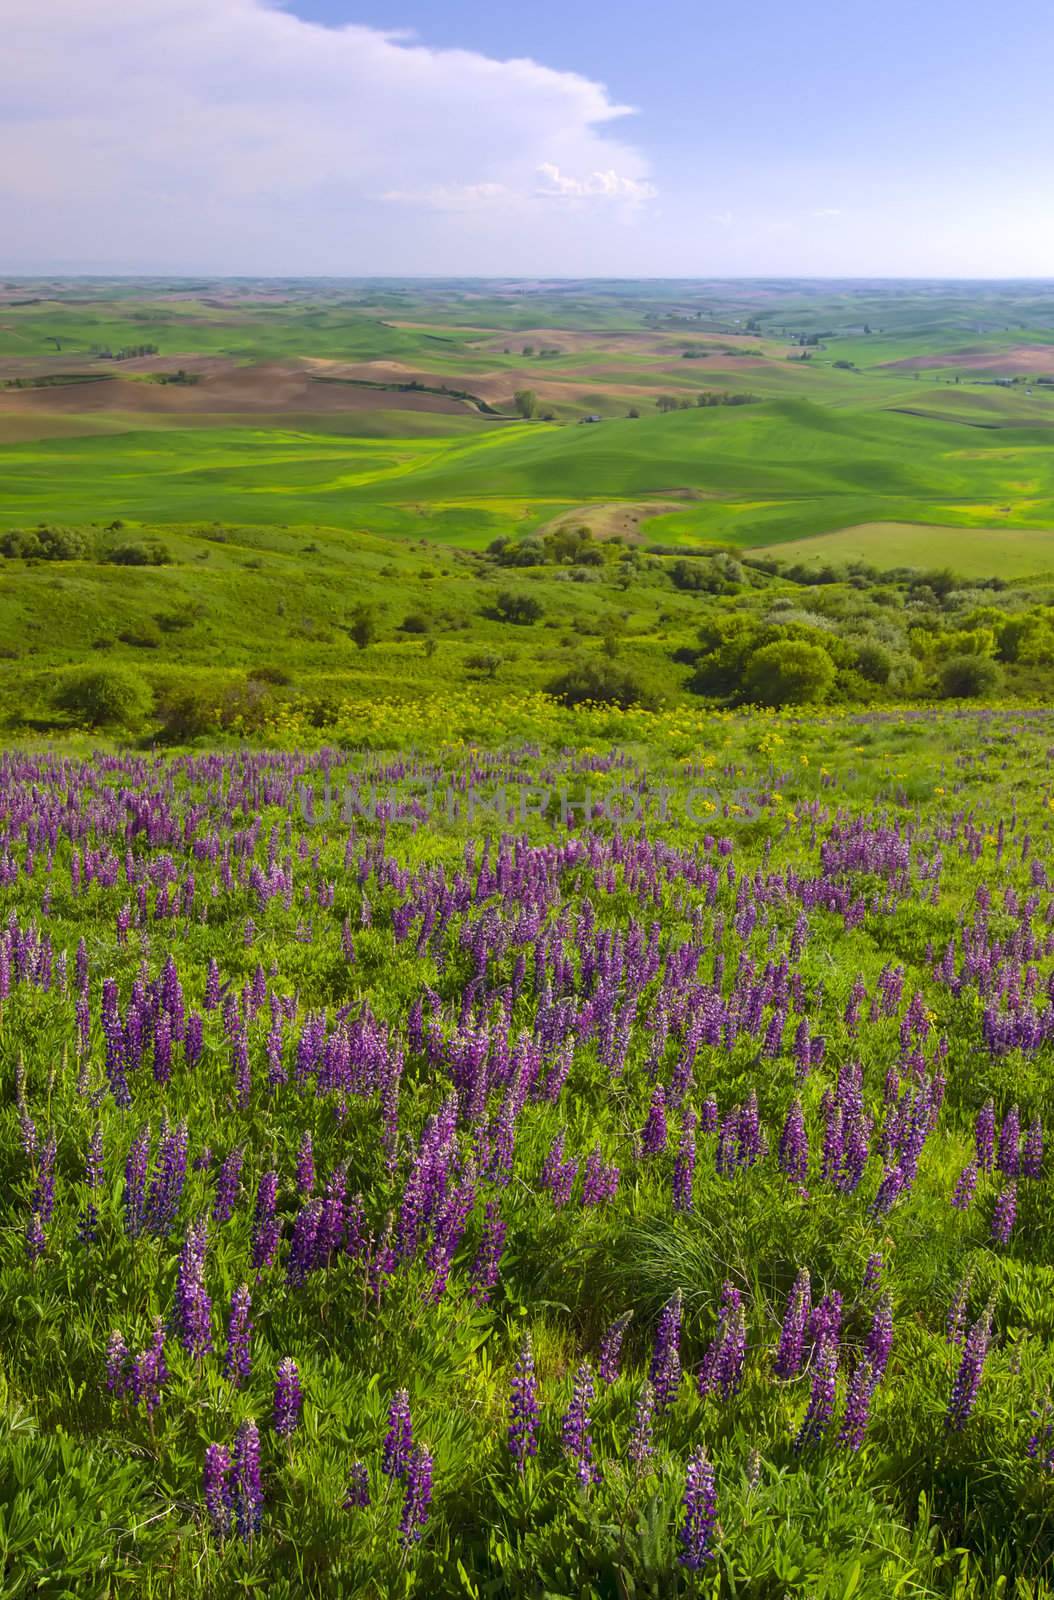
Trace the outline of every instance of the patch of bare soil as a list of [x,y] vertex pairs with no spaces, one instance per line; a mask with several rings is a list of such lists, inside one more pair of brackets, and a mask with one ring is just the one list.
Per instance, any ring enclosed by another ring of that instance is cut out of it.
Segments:
[[[90,413],[103,412],[172,416],[238,413],[335,413],[384,409],[463,414],[466,404],[451,396],[393,390],[363,389],[351,385],[317,382],[314,367],[302,362],[275,362],[241,366],[224,357],[191,356],[147,357],[121,363],[95,363],[76,369],[103,373],[106,381],[53,383],[38,388],[0,389],[0,412]],[[173,377],[181,369],[193,382],[158,381],[162,375]]]
[[669,498],[635,502],[619,502],[578,506],[559,515],[538,530],[543,534],[570,528],[588,528],[593,537],[599,539],[618,537],[632,543],[642,543],[645,537],[644,525],[649,519],[678,509],[685,499],[701,499],[697,491],[685,490],[666,491]]
[[887,370],[907,371],[933,369],[958,369],[1000,375],[1054,374],[1054,346],[1019,345],[1003,350],[974,348],[936,355],[917,356],[883,364]]

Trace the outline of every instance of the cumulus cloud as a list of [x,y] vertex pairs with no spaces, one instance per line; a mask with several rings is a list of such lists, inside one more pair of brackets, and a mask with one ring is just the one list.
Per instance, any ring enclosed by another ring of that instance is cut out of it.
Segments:
[[539,166],[538,173],[547,182],[536,191],[540,196],[556,198],[580,198],[624,199],[636,202],[654,198],[657,192],[652,184],[611,170],[594,172],[585,177],[564,174],[555,163],[545,162]]
[[[0,105],[0,268],[43,260],[195,270],[371,272],[516,269],[525,232],[566,229],[625,228],[654,193],[643,157],[612,129],[630,114],[600,83],[528,60],[498,61],[469,50],[434,50],[403,35],[355,25],[333,30],[305,22],[261,0],[3,0],[5,88]],[[581,202],[569,212],[552,221],[552,198]]]

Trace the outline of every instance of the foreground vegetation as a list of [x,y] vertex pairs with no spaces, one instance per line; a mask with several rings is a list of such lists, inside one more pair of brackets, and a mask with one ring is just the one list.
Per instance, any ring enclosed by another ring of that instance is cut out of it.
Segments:
[[494,708],[485,749],[427,755],[7,756],[0,771],[5,833],[0,966],[4,1184],[0,1570],[5,1594],[267,1594],[888,1596],[1052,1594],[1050,1206],[1051,718],[1048,712],[783,717],[581,712],[575,753],[558,707],[529,718],[531,745],[499,751],[502,709]]

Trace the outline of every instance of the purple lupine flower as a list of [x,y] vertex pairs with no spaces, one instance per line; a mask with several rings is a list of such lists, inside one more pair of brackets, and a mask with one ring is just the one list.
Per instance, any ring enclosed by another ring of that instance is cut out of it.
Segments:
[[38,1216],[41,1223],[46,1225],[51,1219],[54,1208],[55,1169],[57,1153],[57,1142],[55,1134],[51,1132],[41,1150],[38,1163],[35,1183],[30,1202],[30,1210]]
[[1005,1184],[996,1199],[993,1214],[991,1228],[991,1236],[994,1241],[1005,1246],[1008,1243],[1016,1220],[1017,1200],[1017,1182],[1012,1180]]
[[584,1167],[582,1202],[583,1207],[594,1206],[606,1203],[614,1198],[618,1185],[620,1173],[618,1166],[604,1164],[600,1147],[598,1143],[586,1159]]
[[487,1304],[492,1289],[498,1280],[501,1259],[508,1226],[501,1217],[498,1203],[493,1201],[486,1205],[483,1230],[476,1256],[472,1266],[469,1294],[479,1304]]
[[342,1502],[343,1510],[367,1509],[370,1504],[369,1478],[366,1463],[361,1460],[354,1461],[349,1469],[348,1486]]
[[685,1213],[693,1211],[694,1174],[696,1162],[696,1116],[690,1109],[686,1109],[682,1116],[680,1137],[673,1175],[673,1205],[675,1211]]
[[19,1107],[19,1119],[21,1142],[26,1159],[31,1162],[36,1154],[37,1142],[37,1131],[36,1126],[24,1104]]
[[130,1353],[127,1345],[121,1333],[115,1329],[111,1334],[107,1343],[106,1356],[106,1385],[109,1392],[115,1395],[122,1395],[127,1388]]
[[893,1342],[892,1298],[888,1291],[879,1298],[864,1345],[865,1355],[872,1367],[876,1383],[881,1380],[885,1372]]
[[531,1341],[529,1333],[524,1340],[515,1364],[510,1391],[510,1419],[508,1439],[510,1453],[519,1470],[523,1473],[528,1458],[536,1455],[539,1418],[536,1378]]
[[41,1221],[39,1212],[34,1211],[27,1220],[24,1235],[25,1248],[27,1257],[30,1261],[36,1261],[42,1256],[46,1248],[46,1236]]
[[407,1463],[405,1475],[405,1497],[400,1523],[400,1543],[405,1551],[421,1539],[428,1521],[433,1489],[433,1457],[424,1446],[418,1445],[413,1448]]
[[807,1445],[820,1442],[829,1424],[834,1410],[839,1352],[837,1339],[826,1334],[821,1340],[814,1371],[809,1402],[794,1443],[795,1450],[799,1451]]
[[778,1158],[780,1170],[799,1187],[804,1186],[807,1178],[809,1150],[803,1110],[799,1098],[792,1101],[785,1120],[779,1143]]
[[162,1320],[159,1316],[155,1321],[151,1343],[133,1360],[128,1387],[136,1404],[143,1405],[151,1417],[160,1403],[162,1391],[169,1378],[169,1373],[164,1351],[165,1333]]
[[689,1571],[699,1570],[715,1557],[714,1541],[717,1509],[715,1472],[702,1445],[693,1452],[688,1464],[682,1505],[683,1513],[678,1535],[681,1548],[678,1558],[679,1563]]
[[662,1312],[657,1326],[648,1378],[654,1389],[656,1408],[661,1412],[675,1400],[680,1385],[682,1370],[679,1350],[683,1301],[682,1293],[678,1289]]
[[146,1181],[151,1141],[151,1132],[148,1124],[140,1131],[130,1148],[125,1167],[125,1178],[123,1199],[125,1214],[125,1228],[129,1237],[137,1237],[142,1233],[145,1220]]
[[880,1253],[874,1253],[869,1256],[864,1270],[862,1287],[867,1290],[878,1286],[883,1266],[883,1259]]
[[248,1542],[262,1527],[263,1493],[260,1472],[260,1444],[257,1423],[251,1418],[242,1423],[236,1434],[232,1458],[231,1495],[236,1529],[243,1541]]
[[277,1251],[281,1228],[276,1216],[276,1200],[279,1175],[273,1170],[263,1174],[258,1185],[254,1211],[251,1252],[252,1265],[258,1271],[273,1264]]
[[191,1012],[187,1019],[184,1040],[184,1054],[187,1067],[192,1070],[197,1067],[202,1057],[204,1048],[204,1033],[202,1016],[197,1012]]
[[207,1245],[207,1224],[203,1217],[189,1226],[184,1244],[181,1250],[177,1274],[176,1301],[173,1321],[184,1349],[194,1358],[200,1360],[211,1348],[211,1301],[205,1289],[204,1268]]
[[298,1369],[292,1358],[286,1357],[279,1363],[276,1379],[273,1412],[273,1425],[275,1433],[280,1437],[288,1437],[300,1425],[303,1402],[303,1398]]
[[1020,1151],[1021,1133],[1018,1107],[1013,1104],[1002,1123],[999,1136],[997,1165],[1006,1177],[1013,1178],[1018,1175],[1020,1168]]
[[1031,1121],[1024,1139],[1021,1155],[1020,1169],[1023,1176],[1033,1179],[1041,1178],[1044,1149],[1044,1139],[1042,1123],[1039,1117],[1034,1117]]
[[798,1274],[788,1296],[774,1367],[777,1376],[784,1379],[794,1378],[800,1372],[803,1360],[805,1333],[812,1309],[810,1275],[804,1268]]
[[388,1477],[402,1479],[405,1475],[413,1444],[413,1434],[408,1393],[407,1389],[399,1389],[390,1403],[388,1416],[389,1426],[382,1453],[382,1470]]
[[947,1428],[952,1431],[962,1431],[975,1406],[991,1339],[991,1327],[993,1307],[990,1301],[988,1305],[972,1326],[963,1343],[961,1360],[952,1388],[945,1420]]
[[745,1315],[740,1294],[730,1282],[724,1281],[716,1333],[708,1349],[698,1376],[698,1385],[700,1396],[716,1393],[724,1400],[732,1399],[741,1389],[745,1359],[746,1341]]
[[244,1283],[232,1295],[228,1322],[227,1345],[224,1367],[225,1376],[237,1387],[251,1376],[251,1339],[253,1328],[251,1317],[251,1296],[248,1284]]
[[1042,1470],[1048,1473],[1054,1472],[1054,1422],[1050,1400],[1044,1403],[1041,1411],[1037,1406],[1032,1408],[1031,1415],[1036,1421],[1036,1426],[1026,1445],[1026,1452],[1029,1458],[1037,1462]]
[[634,1420],[627,1447],[627,1458],[638,1474],[654,1452],[652,1439],[655,1402],[654,1388],[646,1379],[642,1385],[635,1409]]
[[238,1196],[240,1179],[244,1158],[244,1147],[238,1146],[231,1150],[221,1165],[217,1174],[216,1187],[212,1210],[212,1217],[215,1222],[221,1225],[229,1221],[234,1211]]
[[978,1167],[984,1171],[991,1171],[994,1162],[995,1140],[995,1113],[993,1100],[989,1099],[982,1107],[977,1116],[975,1127],[975,1147]]
[[594,1463],[590,1412],[595,1393],[593,1373],[589,1361],[582,1361],[575,1374],[571,1402],[561,1421],[561,1435],[564,1454],[576,1464],[576,1475],[580,1484],[586,1488],[600,1480],[600,1468]]
[[975,1193],[978,1177],[978,1168],[976,1162],[970,1162],[964,1167],[959,1175],[951,1201],[952,1207],[962,1211],[969,1209]]
[[146,1198],[144,1220],[147,1230],[160,1237],[166,1237],[175,1225],[186,1177],[188,1129],[185,1120],[173,1130],[162,1127],[156,1165]]
[[309,1195],[315,1187],[316,1177],[312,1136],[310,1130],[304,1130],[298,1152],[295,1173],[296,1184],[301,1195]]
[[871,1401],[881,1375],[876,1372],[869,1357],[865,1357],[857,1365],[852,1375],[847,1392],[844,1418],[837,1443],[853,1452],[861,1449],[869,1422]]
[[891,1210],[904,1189],[905,1175],[903,1168],[898,1165],[892,1165],[886,1169],[870,1208],[873,1215],[884,1216]]
[[224,1447],[213,1442],[206,1447],[203,1476],[203,1493],[213,1533],[221,1541],[229,1532],[231,1516],[229,1478],[231,1467],[230,1452]]
[[668,1132],[666,1116],[666,1098],[664,1088],[658,1084],[653,1091],[645,1124],[641,1134],[641,1148],[645,1154],[654,1155],[666,1151],[668,1140]]
[[971,1283],[971,1279],[968,1275],[960,1284],[951,1303],[946,1317],[945,1330],[946,1342],[953,1346],[960,1346],[963,1342],[966,1311]]
[[302,1287],[317,1264],[317,1242],[322,1213],[322,1201],[313,1198],[302,1206],[294,1221],[292,1238],[286,1268],[286,1281],[291,1286]]
[[625,1333],[634,1315],[632,1309],[623,1313],[609,1324],[601,1340],[597,1371],[602,1382],[612,1384],[619,1377],[621,1349]]
[[208,1011],[216,1010],[219,1006],[221,993],[219,969],[215,958],[210,958],[208,963],[204,1001],[204,1008]]

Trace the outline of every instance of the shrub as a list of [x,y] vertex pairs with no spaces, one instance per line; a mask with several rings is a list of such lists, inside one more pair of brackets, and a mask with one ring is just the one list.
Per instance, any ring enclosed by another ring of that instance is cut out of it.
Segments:
[[138,673],[119,665],[76,669],[68,673],[61,682],[55,696],[56,705],[90,727],[122,726],[132,728],[139,726],[150,711],[153,697],[149,686]]
[[157,566],[171,564],[172,558],[166,546],[158,539],[131,542],[115,547],[106,558],[109,563],[130,566]]
[[260,664],[249,669],[247,676],[250,681],[255,681],[281,687],[290,687],[294,681],[292,676],[285,668],[270,664]]
[[495,652],[484,651],[471,654],[466,659],[466,666],[468,670],[486,675],[492,680],[503,663],[503,657]]
[[997,690],[1001,682],[1001,673],[997,663],[990,658],[982,655],[961,655],[952,658],[944,663],[939,676],[939,688],[942,698],[969,699],[991,695]]
[[775,707],[824,701],[835,681],[836,669],[829,655],[817,645],[797,640],[786,640],[766,644],[752,654],[747,661],[744,684],[746,698],[754,702]]
[[221,724],[216,695],[198,684],[177,683],[166,688],[159,697],[158,711],[163,737],[174,742],[185,742],[204,734],[217,731]]
[[530,625],[540,620],[544,613],[544,608],[540,601],[529,595],[518,594],[508,591],[502,591],[497,597],[492,613],[498,620],[517,625]]
[[53,561],[83,560],[90,552],[90,542],[87,536],[77,530],[43,525],[33,530],[11,530],[0,537],[0,551],[6,558]]
[[654,709],[659,699],[632,671],[617,665],[609,659],[599,660],[590,659],[577,664],[548,684],[546,692],[569,707],[588,702],[622,707],[640,706],[646,709]]
[[148,619],[131,622],[119,631],[117,636],[120,641],[136,648],[156,649],[160,647],[162,642],[161,633],[156,623]]
[[855,667],[861,677],[871,683],[883,685],[888,683],[893,665],[893,659],[890,653],[881,645],[873,641],[865,641],[857,648]]
[[415,612],[407,615],[400,626],[403,632],[417,635],[426,634],[430,631],[431,623],[429,619],[421,613]]
[[364,604],[360,604],[354,610],[346,629],[353,641],[359,649],[364,649],[376,640],[378,629],[377,619],[372,609]]

